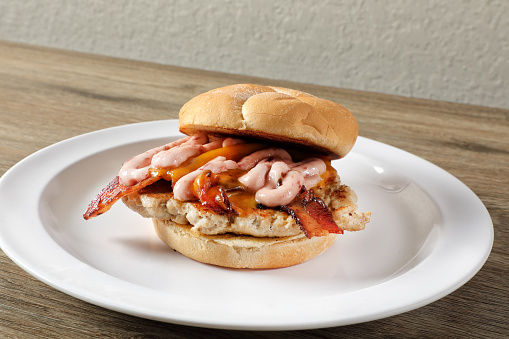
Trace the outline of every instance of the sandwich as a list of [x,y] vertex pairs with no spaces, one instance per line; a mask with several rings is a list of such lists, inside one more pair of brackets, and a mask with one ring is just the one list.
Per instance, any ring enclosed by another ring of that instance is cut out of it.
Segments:
[[341,105],[300,91],[285,88],[247,84],[236,84],[212,90],[193,98],[182,107],[179,113],[179,130],[186,136],[132,157],[122,165],[117,176],[92,200],[83,216],[87,220],[106,212],[118,200],[143,217],[152,219],[155,230],[160,239],[171,248],[196,261],[224,267],[259,269],[286,267],[302,263],[316,257],[329,248],[344,231],[358,231],[364,229],[370,218],[370,212],[358,211],[356,193],[343,183],[331,162],[346,156],[352,148],[358,135],[358,125],[351,113]]

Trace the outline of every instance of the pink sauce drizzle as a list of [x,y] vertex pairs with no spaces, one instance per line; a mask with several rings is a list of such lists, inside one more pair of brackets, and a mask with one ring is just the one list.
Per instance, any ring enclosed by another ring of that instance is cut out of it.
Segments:
[[299,163],[294,163],[290,160],[286,159],[282,160],[261,161],[245,175],[239,178],[240,182],[245,185],[247,189],[255,192],[255,200],[259,203],[269,207],[274,207],[280,205],[287,205],[296,197],[299,192],[302,185],[308,188],[315,186],[322,180],[320,176],[326,171],[326,166],[322,159],[316,158],[311,158]]
[[[232,169],[248,170],[249,171],[238,179],[247,189],[255,194],[255,200],[259,203],[269,207],[289,204],[298,194],[302,185],[308,188],[315,186],[322,180],[320,176],[326,171],[326,166],[323,160],[316,158],[310,158],[298,163],[293,162],[289,153],[279,148],[267,148],[253,153],[236,162],[222,157],[217,157],[196,170],[180,178],[174,185],[174,197],[179,200],[196,200],[193,190],[193,183],[195,179],[202,171],[209,170],[216,174]],[[128,186],[133,185],[149,177],[149,168],[161,168],[176,167],[190,158],[214,149],[245,142],[241,139],[224,138],[209,142],[208,137],[202,132],[147,151],[128,160],[122,167],[119,173],[119,178],[121,183]]]

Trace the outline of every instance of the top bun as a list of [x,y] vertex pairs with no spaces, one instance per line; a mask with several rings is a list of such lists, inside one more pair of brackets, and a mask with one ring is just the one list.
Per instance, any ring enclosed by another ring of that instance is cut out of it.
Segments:
[[189,135],[201,132],[211,135],[232,135],[251,138],[266,139],[278,142],[302,145],[316,152],[336,158],[344,157],[352,148],[358,135],[358,126],[356,120],[348,110],[339,104],[296,90],[277,87],[248,84],[236,84],[212,90],[197,96],[185,104],[181,109],[179,115],[179,128],[182,133]]

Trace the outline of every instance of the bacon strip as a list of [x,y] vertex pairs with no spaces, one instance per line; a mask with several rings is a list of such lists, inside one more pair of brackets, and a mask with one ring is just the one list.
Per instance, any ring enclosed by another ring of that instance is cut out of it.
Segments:
[[[342,234],[343,232],[334,221],[331,213],[325,203],[321,199],[314,196],[313,190],[306,190],[303,185],[300,193],[289,205],[283,206],[279,206],[278,209],[291,215],[304,233],[309,238],[316,236],[325,236],[331,233]],[[150,177],[141,181],[137,184],[130,186],[123,185],[117,176],[92,200],[83,216],[86,220],[104,213],[108,211],[114,203],[124,196],[137,191],[159,180],[159,176]],[[196,180],[194,189],[199,199],[203,206],[208,208],[219,214],[237,214],[230,202],[223,187],[215,186],[215,178],[210,171],[206,171]]]
[[106,187],[102,189],[100,193],[92,200],[83,216],[86,220],[104,213],[108,211],[116,201],[126,195],[139,190],[155,182],[161,178],[159,177],[150,177],[141,181],[135,185],[129,186],[123,185],[119,180],[119,176],[116,176]]
[[321,198],[314,197],[314,190],[306,190],[303,186],[301,192],[288,206],[280,206],[280,209],[291,215],[304,233],[309,238],[316,236],[325,236],[331,233],[339,234],[343,234],[343,230],[339,228],[333,219],[332,215],[328,208]]

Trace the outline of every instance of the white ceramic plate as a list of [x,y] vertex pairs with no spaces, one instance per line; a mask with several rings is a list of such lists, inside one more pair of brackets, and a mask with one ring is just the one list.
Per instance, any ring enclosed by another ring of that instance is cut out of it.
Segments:
[[176,121],[157,121],[113,128],[82,135],[53,145],[28,157],[9,170],[0,180],[0,246],[7,255],[22,268],[45,283],[72,296],[106,308],[141,317],[174,323],[225,329],[276,330],[320,328],[364,322],[397,314],[417,308],[441,298],[464,284],[482,267],[490,252],[493,240],[493,226],[488,212],[473,192],[451,175],[427,161],[390,146],[360,137],[352,152],[345,158],[334,163],[344,181],[358,193],[360,210],[372,211],[372,220],[362,232],[345,234],[324,254],[306,263],[289,268],[269,270],[236,270],[220,268],[192,261],[171,250],[156,237],[149,220],[143,219],[118,202],[108,213],[88,221],[83,220],[82,215],[91,199],[117,174],[120,165],[131,156],[180,137]]

